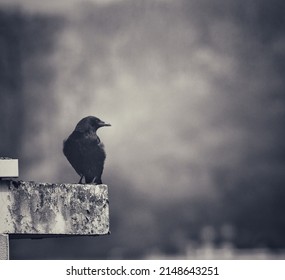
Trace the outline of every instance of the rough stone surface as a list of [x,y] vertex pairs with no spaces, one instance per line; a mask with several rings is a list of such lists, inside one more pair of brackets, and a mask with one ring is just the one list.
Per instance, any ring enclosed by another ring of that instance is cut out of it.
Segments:
[[109,230],[109,215],[108,188],[106,185],[82,184],[57,184],[14,181],[9,180],[0,182],[0,233],[31,234],[61,234],[84,235],[97,235],[108,234]]
[[7,234],[0,234],[0,260],[8,260],[9,258],[9,238]]

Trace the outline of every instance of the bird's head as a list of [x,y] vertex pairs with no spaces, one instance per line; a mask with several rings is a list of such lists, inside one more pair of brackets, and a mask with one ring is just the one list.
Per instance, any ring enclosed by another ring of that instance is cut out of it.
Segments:
[[98,118],[93,116],[89,116],[80,120],[79,122],[76,126],[75,131],[78,131],[84,133],[96,132],[98,128],[105,126],[111,126],[111,124],[107,123],[106,123]]

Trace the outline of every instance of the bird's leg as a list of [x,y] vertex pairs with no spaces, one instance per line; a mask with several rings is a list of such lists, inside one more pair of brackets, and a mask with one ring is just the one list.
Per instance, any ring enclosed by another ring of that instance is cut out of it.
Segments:
[[102,184],[102,182],[101,177],[94,177],[91,183],[95,183],[96,185],[101,184]]
[[82,174],[78,184],[82,184],[82,180],[84,176]]
[[98,184],[102,184],[101,176],[97,177],[95,177],[94,180],[95,184],[100,185]]

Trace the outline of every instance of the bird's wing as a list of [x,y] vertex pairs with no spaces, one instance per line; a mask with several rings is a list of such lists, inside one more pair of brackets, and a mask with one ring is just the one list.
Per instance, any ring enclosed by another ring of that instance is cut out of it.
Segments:
[[74,133],[74,131],[69,137],[68,139],[64,141],[63,146],[63,152],[66,157],[72,166],[79,175],[82,176],[82,174],[80,166],[82,155],[82,153],[80,147],[81,146],[80,141],[80,136],[78,133]]
[[91,138],[85,137],[82,133],[73,132],[69,138],[64,142],[64,147],[63,151],[68,160],[73,167],[79,175],[85,177],[92,178],[91,180],[96,177],[101,175],[103,168],[105,157],[105,153],[103,148],[103,144],[101,143],[99,138]]

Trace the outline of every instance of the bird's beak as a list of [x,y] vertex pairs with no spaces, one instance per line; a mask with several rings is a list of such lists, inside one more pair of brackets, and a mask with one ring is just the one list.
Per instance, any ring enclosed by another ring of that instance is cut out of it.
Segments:
[[102,120],[99,124],[100,127],[109,126],[111,126],[111,124],[103,122]]

